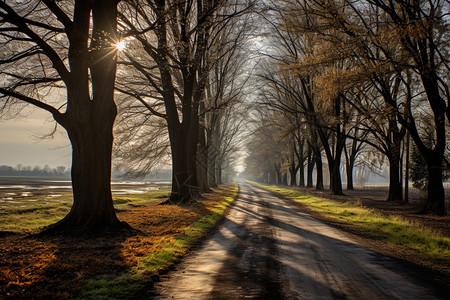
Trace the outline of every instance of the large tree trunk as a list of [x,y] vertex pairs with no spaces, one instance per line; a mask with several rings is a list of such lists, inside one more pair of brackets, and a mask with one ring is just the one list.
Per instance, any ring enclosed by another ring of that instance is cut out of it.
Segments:
[[[335,147],[335,154],[334,158],[330,151],[326,151],[327,155],[328,166],[330,179],[330,189],[334,195],[343,195],[341,175],[340,166],[341,160],[341,156],[344,145],[338,136],[338,141]],[[327,143],[324,147],[328,147]]]
[[[174,129],[170,130],[170,123],[169,125],[169,135],[171,148],[172,164],[172,182],[171,193],[169,197],[169,201],[183,201],[183,195],[189,194],[188,183],[188,169],[185,157],[186,151],[182,151],[183,141],[183,135],[181,132],[177,134]],[[181,131],[179,127],[177,131]]]
[[307,165],[307,182],[306,186],[309,187],[313,188],[313,173],[315,162],[313,153],[310,149],[308,152]]
[[346,162],[346,166],[347,184],[347,190],[354,190],[353,177],[354,162]]
[[341,157],[343,148],[345,144],[340,140],[339,139],[342,138],[338,136],[338,143],[337,141],[335,151],[335,155],[333,158],[332,155],[327,155],[330,175],[330,186],[331,190],[334,195],[343,195],[342,185],[341,172],[340,168],[341,164]]
[[[411,137],[415,140],[417,146],[421,145],[419,148],[427,163],[428,175],[428,194],[427,203],[425,209],[429,212],[442,216],[446,215],[447,213],[445,205],[445,192],[443,186],[443,179],[442,168],[446,146],[446,134],[447,136],[445,120],[446,116],[445,112],[449,110],[439,91],[438,77],[433,69],[429,68],[423,68],[421,71],[421,78],[431,107],[434,115],[434,121],[436,136],[436,143],[434,149],[426,149],[425,145],[419,142],[420,138],[415,130],[411,133]],[[431,59],[429,64],[433,65],[434,63]]]
[[297,169],[295,165],[295,161],[293,160],[292,159],[290,170],[290,186],[296,186]]
[[200,193],[200,189],[198,185],[197,170],[197,149],[199,138],[199,116],[198,112],[201,95],[193,95],[195,85],[191,77],[187,79],[184,74],[184,83],[183,114],[183,118],[182,122],[178,122],[178,115],[171,120],[167,118],[172,155],[172,165],[173,175],[171,195],[169,197],[169,202],[178,204],[182,204],[192,202]]
[[305,170],[303,162],[304,161],[300,162],[298,170],[299,174],[299,185],[300,187],[304,187],[305,185]]
[[334,195],[343,195],[342,184],[340,168],[340,155],[339,158],[337,157],[331,161],[328,161],[329,170],[330,174],[330,186],[331,190]]
[[208,131],[207,129],[207,142],[208,154],[207,152],[208,160],[208,173],[207,171],[208,178],[208,182],[210,187],[217,187],[216,176],[216,163],[217,155],[216,144],[214,139],[213,132],[210,128]]
[[341,175],[340,166],[342,152],[345,145],[345,139],[340,132],[340,127],[338,124],[336,131],[336,136],[335,138],[337,141],[331,145],[330,144],[327,137],[322,128],[318,129],[320,139],[322,143],[323,147],[325,151],[328,164],[329,175],[330,181],[330,189],[334,195],[343,195]]
[[216,183],[219,185],[223,184],[222,177],[222,163],[219,159],[217,162],[216,160]]
[[393,157],[389,157],[389,190],[388,197],[387,201],[400,202],[402,202],[402,186],[400,176],[400,157],[394,158]]
[[95,119],[85,126],[80,125],[73,128],[67,128],[72,145],[73,150],[72,165],[72,183],[74,200],[73,205],[68,215],[62,220],[54,226],[55,229],[89,231],[101,231],[109,229],[119,228],[123,225],[116,216],[112,200],[110,179],[111,181],[111,160],[113,139],[111,122],[103,122],[99,119]]
[[316,190],[322,190],[324,189],[323,178],[323,167],[321,154],[320,150],[315,150],[315,154],[314,159],[316,166]]
[[209,162],[208,164],[209,159],[208,154],[209,153],[208,148],[206,144],[205,133],[204,128],[200,128],[199,137],[197,156],[196,158],[197,164],[197,175],[198,185],[201,192],[211,192],[208,182],[208,168]]
[[351,145],[350,152],[349,154],[348,151],[346,147],[344,145],[345,161],[346,170],[347,184],[347,190],[354,190],[353,173],[357,152],[360,149],[357,149],[356,141],[354,140],[353,140]]
[[172,155],[172,189],[169,198],[169,202],[179,204],[191,202],[199,192],[196,180],[196,174],[193,173],[192,165],[194,166],[194,170],[196,170],[195,163],[195,152],[191,148],[196,148],[197,144],[195,141],[195,146],[189,143],[194,143],[193,139],[186,133],[189,131],[185,126],[179,125],[177,130],[169,129],[169,133]]
[[[72,146],[72,171],[73,205],[67,216],[57,223],[49,227],[45,232],[61,231],[93,231],[100,232],[112,229],[117,229],[127,224],[118,220],[113,205],[111,191],[111,167],[113,136],[113,127],[117,112],[114,100],[114,89],[116,70],[116,52],[111,50],[111,45],[117,41],[116,34],[117,2],[113,1],[100,0],[92,3],[90,7],[85,4],[77,8],[77,20],[87,22],[83,25],[89,24],[89,16],[92,9],[93,24],[92,31],[93,38],[90,55],[91,64],[87,64],[83,42],[79,44],[72,41],[69,57],[71,68],[71,80],[67,82],[68,100],[68,107],[62,120],[56,120],[67,130]],[[90,97],[87,70],[89,66],[92,82],[92,98]],[[81,36],[89,31],[89,26],[83,28],[80,24],[77,34]]]
[[403,202],[405,203],[409,203],[409,171],[410,151],[410,135],[409,130],[406,135],[405,155],[405,162],[404,181],[404,193]]
[[299,186],[304,187],[305,185],[305,176],[304,171],[305,173],[304,162],[305,161],[304,154],[304,146],[305,142],[303,138],[301,142],[299,142],[298,160],[298,164],[297,168],[299,173]]
[[428,170],[428,196],[425,208],[426,212],[430,212],[438,215],[443,216],[447,214],[445,204],[445,191],[443,185],[442,159],[442,156],[437,155],[434,157],[430,158],[427,168]]

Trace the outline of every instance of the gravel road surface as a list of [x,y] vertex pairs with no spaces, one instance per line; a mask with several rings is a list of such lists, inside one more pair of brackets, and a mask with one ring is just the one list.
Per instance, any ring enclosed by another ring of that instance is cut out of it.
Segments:
[[419,275],[394,259],[375,252],[361,246],[347,234],[297,210],[293,204],[261,189],[242,182],[240,186],[240,195],[221,226],[201,247],[177,266],[176,270],[162,277],[155,287],[158,299],[337,299],[442,299],[433,287],[421,280]]

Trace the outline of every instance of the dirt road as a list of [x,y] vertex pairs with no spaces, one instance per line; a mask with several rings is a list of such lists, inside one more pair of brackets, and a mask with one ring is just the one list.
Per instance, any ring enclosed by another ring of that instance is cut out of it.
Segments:
[[360,246],[346,234],[299,211],[289,202],[248,184],[241,184],[240,196],[217,232],[205,242],[201,248],[183,261],[176,270],[170,273],[156,285],[157,299],[242,299],[246,298],[271,299],[439,299],[433,287],[424,283],[419,276],[395,260]]

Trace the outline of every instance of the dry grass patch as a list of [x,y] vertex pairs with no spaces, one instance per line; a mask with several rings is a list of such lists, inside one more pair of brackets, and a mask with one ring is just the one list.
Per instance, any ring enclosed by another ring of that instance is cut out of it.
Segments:
[[303,205],[307,208],[317,213],[336,224],[344,224],[355,229],[355,231],[368,237],[384,243],[388,246],[402,251],[408,257],[414,257],[414,261],[419,260],[421,264],[434,266],[437,268],[446,272],[450,272],[450,237],[444,235],[405,218],[383,214],[374,209],[363,207],[359,202],[345,202],[306,194],[296,190],[252,183],[256,186],[276,193],[293,200]]
[[[103,236],[64,236],[34,237],[26,233],[39,231],[35,224],[43,224],[55,215],[36,215],[34,211],[20,213],[22,218],[41,218],[41,221],[22,227],[21,231],[12,232],[10,224],[0,237],[0,294],[6,298],[60,299],[79,297],[85,299],[118,299],[129,298],[151,288],[153,276],[165,269],[187,252],[190,246],[204,236],[208,230],[215,225],[227,207],[237,195],[237,184],[222,186],[207,194],[193,205],[182,207],[171,205],[159,205],[168,194],[168,190],[164,191],[116,197],[116,206],[119,218],[127,222],[139,232],[115,234],[111,233]],[[10,218],[17,221],[21,219]]]

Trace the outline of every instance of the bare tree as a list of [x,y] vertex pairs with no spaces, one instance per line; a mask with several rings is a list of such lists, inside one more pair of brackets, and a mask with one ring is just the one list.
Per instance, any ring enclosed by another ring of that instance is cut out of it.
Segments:
[[[115,45],[119,40],[116,29],[117,25],[117,1],[100,0],[94,1],[78,1],[28,0],[24,1],[0,1],[0,8],[0,73],[2,85],[0,89],[2,112],[7,113],[10,107],[28,104],[50,112],[56,122],[67,131],[73,149],[72,164],[73,207],[65,218],[53,226],[50,230],[98,230],[120,227],[122,223],[117,219],[112,202],[110,180],[113,137],[113,126],[116,115],[116,106],[114,100],[114,91],[117,47]],[[57,97],[54,89],[66,89],[67,97]]]
[[197,156],[200,127],[200,118],[209,72],[214,60],[218,60],[216,33],[226,30],[227,21],[245,11],[247,6],[239,1],[196,1],[192,0],[178,1],[128,1],[128,10],[124,10],[121,16],[125,36],[133,35],[134,39],[130,41],[130,49],[140,48],[139,52],[125,53],[123,66],[127,68],[126,74],[134,74],[121,80],[120,92],[133,97],[153,115],[164,119],[167,124],[172,162],[172,191],[168,201],[180,203],[190,201],[200,192],[197,173]]
[[[316,95],[317,85],[317,78],[324,70],[320,67],[313,71],[309,69],[307,73],[296,66],[301,62],[308,61],[308,57],[315,55],[320,47],[320,40],[313,35],[301,30],[303,26],[313,26],[319,22],[317,18],[307,19],[299,19],[298,12],[302,7],[286,1],[281,3],[273,2],[268,10],[265,19],[270,25],[272,37],[271,42],[274,49],[272,53],[265,54],[280,66],[281,72],[276,76],[270,75],[265,78],[278,85],[278,89],[289,94],[297,104],[295,108],[282,103],[277,107],[291,112],[295,111],[314,127],[315,133],[320,140],[328,162],[331,189],[334,194],[342,194],[342,188],[340,168],[342,154],[347,136],[344,124],[346,114],[343,103],[344,99],[338,94],[331,99],[323,100]],[[315,149],[316,164],[321,168],[321,158],[320,151]],[[277,101],[287,101],[288,97],[283,96]],[[334,67],[343,67],[338,64]],[[321,186],[319,179],[319,187]],[[318,173],[320,179],[320,172]]]

